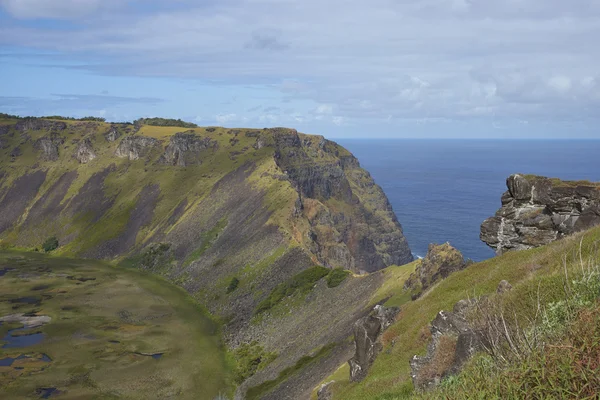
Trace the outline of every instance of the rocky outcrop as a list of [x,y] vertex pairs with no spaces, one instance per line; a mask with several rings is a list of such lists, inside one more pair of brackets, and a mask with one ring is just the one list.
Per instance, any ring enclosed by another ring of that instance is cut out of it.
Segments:
[[481,226],[480,238],[499,254],[509,250],[517,250],[528,249],[544,245],[568,235],[591,227],[600,224],[600,183],[565,181],[538,176],[513,174],[507,180],[508,191],[502,195],[502,207],[497,211],[495,216],[485,220]]
[[122,139],[116,151],[115,156],[122,158],[127,158],[130,160],[137,160],[146,156],[151,152],[154,147],[158,145],[158,140],[150,137],[134,135],[136,136],[129,136]]
[[117,140],[121,135],[116,126],[112,125],[111,126],[108,131],[104,135],[105,139],[109,142],[113,142]]
[[82,164],[86,164],[92,160],[96,158],[96,154],[92,146],[91,142],[89,138],[86,138],[80,141],[75,151],[74,157]]
[[57,134],[53,134],[46,136],[39,139],[34,143],[34,148],[41,152],[41,159],[44,161],[54,161],[58,160],[59,156],[59,150],[61,145],[65,142],[64,138]]
[[331,390],[331,386],[336,382],[334,381],[330,381],[332,382],[325,383],[320,386],[317,392],[317,400],[333,400],[333,394]]
[[481,335],[471,327],[465,318],[465,314],[474,304],[474,300],[462,300],[455,305],[453,312],[440,311],[431,324],[430,330],[431,334],[431,340],[428,346],[426,356],[414,356],[410,361],[411,375],[416,390],[428,390],[438,385],[443,378],[458,373],[466,361],[483,348]]
[[426,255],[407,280],[404,286],[404,290],[411,290],[413,299],[418,298],[422,293],[439,281],[447,277],[454,272],[464,269],[467,265],[461,253],[448,243],[440,245],[430,244]]
[[360,319],[355,323],[354,328],[355,354],[353,358],[348,361],[350,368],[350,380],[357,383],[366,377],[370,367],[383,347],[379,340],[381,335],[394,321],[396,316],[400,311],[398,307],[387,308],[378,304],[369,315]]
[[193,133],[178,133],[171,137],[169,145],[166,148],[164,153],[159,160],[159,163],[171,165],[175,165],[184,167],[187,165],[197,165],[202,163],[202,152],[206,150],[216,151],[218,148],[218,142],[207,137],[203,138],[196,135]]
[[20,132],[24,133],[30,131],[35,131],[42,130],[55,133],[64,131],[67,127],[67,123],[60,121],[55,121],[31,117],[33,118],[25,118],[18,120],[15,125],[15,129]]

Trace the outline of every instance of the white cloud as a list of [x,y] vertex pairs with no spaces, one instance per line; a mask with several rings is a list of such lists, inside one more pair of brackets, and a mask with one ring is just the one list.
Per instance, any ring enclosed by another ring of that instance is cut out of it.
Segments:
[[237,115],[238,114],[232,113],[228,114],[220,114],[215,116],[215,120],[220,124],[226,124],[231,122],[236,121],[239,119]]
[[0,0],[0,5],[9,13],[17,18],[26,19],[48,18],[63,19],[75,18],[90,14],[111,2],[104,0]]

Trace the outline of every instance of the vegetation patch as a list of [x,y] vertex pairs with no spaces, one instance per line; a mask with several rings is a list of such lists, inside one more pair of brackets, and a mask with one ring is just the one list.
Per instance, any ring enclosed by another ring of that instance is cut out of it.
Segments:
[[180,119],[156,118],[141,118],[134,121],[134,125],[139,126],[145,125],[156,126],[181,127],[186,128],[197,128],[198,126],[193,123],[183,121]]
[[59,242],[56,236],[53,236],[49,238],[45,240],[46,241],[42,244],[42,248],[46,253],[51,252],[59,247]]
[[237,277],[233,277],[229,283],[227,287],[226,291],[228,294],[231,293],[237,289],[240,282],[240,281]]
[[350,272],[341,268],[334,268],[327,276],[327,284],[329,288],[333,288],[339,286],[350,274]]
[[258,344],[259,343],[255,341],[251,343],[244,343],[235,350],[233,354],[236,362],[235,379],[237,383],[241,383],[265,367],[277,357],[277,353],[271,352],[266,352],[263,347]]
[[330,270],[321,266],[314,266],[303,271],[297,274],[293,277],[275,287],[268,297],[259,303],[255,312],[256,315],[272,308],[285,298],[291,296],[295,293],[304,293],[309,292],[317,281],[329,274]]
[[310,364],[326,356],[336,347],[336,343],[331,343],[323,347],[313,356],[305,356],[299,359],[294,366],[285,369],[280,373],[276,379],[265,382],[249,389],[246,394],[246,399],[249,400],[259,399],[266,393],[274,388],[287,379]]
[[204,253],[212,244],[213,242],[227,225],[227,218],[224,217],[217,222],[217,223],[212,229],[202,234],[201,239],[201,245],[197,248],[186,258],[184,262],[184,267],[199,259]]

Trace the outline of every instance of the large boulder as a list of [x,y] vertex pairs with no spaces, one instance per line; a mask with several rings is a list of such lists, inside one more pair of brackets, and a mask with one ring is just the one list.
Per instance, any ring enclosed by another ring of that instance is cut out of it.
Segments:
[[44,161],[54,161],[58,160],[59,156],[59,150],[61,145],[65,142],[64,138],[57,134],[51,134],[38,139],[34,144],[34,148],[41,152],[41,159]]
[[147,156],[156,145],[158,145],[158,140],[150,137],[138,135],[125,137],[120,143],[115,153],[116,157],[127,158],[130,160],[136,160]]
[[357,383],[366,377],[370,367],[383,347],[380,341],[381,334],[394,322],[396,316],[400,310],[396,307],[388,308],[378,304],[369,315],[358,320],[354,326],[355,356],[347,362],[350,364],[350,380]]
[[465,318],[465,314],[474,306],[474,300],[461,300],[455,306],[452,312],[440,311],[432,322],[430,327],[431,339],[427,349],[427,353],[423,356],[415,356],[410,360],[411,376],[416,390],[428,390],[438,385],[443,378],[458,373],[466,361],[472,357],[476,352],[483,349],[483,340],[481,335],[473,329]]
[[75,151],[74,157],[82,164],[86,164],[96,158],[96,154],[92,146],[92,144],[89,138],[85,138],[84,140],[80,141]]
[[180,132],[171,137],[170,141],[159,161],[160,163],[164,164],[181,166],[201,164],[201,155],[203,151],[208,150],[216,151],[218,148],[218,142],[208,137],[203,138],[198,136],[193,133],[186,133]]
[[481,226],[480,238],[499,254],[509,250],[519,250],[532,248],[544,245],[578,231],[584,230],[596,225],[600,224],[600,183],[595,183],[584,181],[564,181],[538,176],[514,174],[509,177],[506,183],[508,190],[501,197],[502,207],[497,211],[495,216],[485,220]]
[[425,291],[436,283],[457,271],[464,269],[467,265],[462,254],[448,243],[440,245],[430,244],[427,253],[415,270],[409,277],[404,285],[404,289],[411,291],[413,298],[417,298]]

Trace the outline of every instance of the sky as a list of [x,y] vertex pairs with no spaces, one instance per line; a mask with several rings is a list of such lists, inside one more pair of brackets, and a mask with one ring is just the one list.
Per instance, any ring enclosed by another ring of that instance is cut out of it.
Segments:
[[0,0],[0,112],[23,115],[101,116],[115,122],[155,116],[184,119],[203,126],[256,127],[284,126],[333,138],[505,138],[600,139],[600,0],[134,0]]

